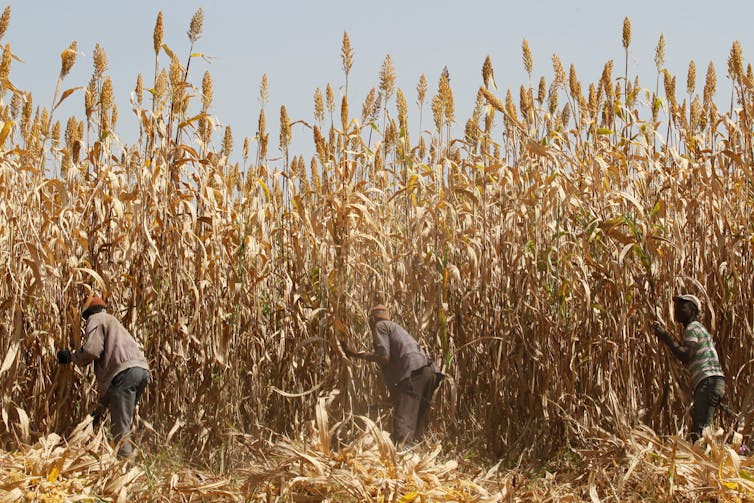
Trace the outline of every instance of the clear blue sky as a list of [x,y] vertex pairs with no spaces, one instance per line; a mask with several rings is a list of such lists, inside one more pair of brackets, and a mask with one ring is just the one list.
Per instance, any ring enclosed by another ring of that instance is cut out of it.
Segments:
[[[330,83],[336,91],[344,84],[339,51],[344,31],[348,32],[355,54],[349,89],[352,115],[359,116],[362,102],[371,87],[379,84],[379,70],[387,54],[392,55],[398,82],[412,105],[419,75],[426,74],[433,94],[443,65],[449,68],[456,105],[456,117],[461,125],[470,116],[485,57],[491,56],[501,97],[509,86],[518,100],[517,88],[528,80],[521,61],[521,41],[527,38],[534,56],[534,74],[552,80],[551,54],[557,53],[567,68],[573,62],[582,82],[596,81],[606,60],[615,59],[614,77],[623,74],[624,54],[620,37],[625,15],[633,21],[629,73],[639,75],[643,86],[653,88],[656,74],[653,59],[660,32],[666,36],[666,66],[678,79],[678,95],[685,95],[686,70],[692,58],[697,64],[697,90],[702,88],[708,62],[716,62],[719,93],[730,89],[726,76],[728,54],[733,40],[740,40],[747,63],[754,52],[754,2],[749,0],[729,1],[558,1],[477,1],[417,0],[366,2],[355,0],[279,1],[127,1],[25,0],[12,2],[11,24],[3,39],[24,62],[14,62],[11,77],[15,86],[32,92],[36,103],[50,106],[60,65],[60,53],[75,39],[80,51],[76,65],[65,81],[64,88],[87,85],[92,71],[92,52],[97,42],[106,50],[120,114],[118,132],[124,142],[132,143],[136,124],[127,101],[140,71],[147,85],[153,80],[152,34],[158,11],[164,11],[165,42],[185,61],[188,50],[187,31],[191,17],[200,6],[205,10],[204,34],[194,49],[212,58],[211,62],[193,60],[190,79],[198,86],[206,69],[213,75],[215,99],[212,111],[222,124],[232,125],[237,152],[244,136],[254,136],[260,105],[258,100],[261,75],[268,74],[271,99],[266,108],[269,127],[277,129],[280,105],[285,104],[292,120],[312,120],[314,90]],[[55,116],[63,121],[71,113],[83,117],[83,95],[80,90]],[[298,141],[306,145],[297,150],[311,152],[310,133],[294,129],[294,152]],[[277,133],[270,134],[270,153],[278,152]],[[414,128],[419,114],[413,107],[409,113]]]

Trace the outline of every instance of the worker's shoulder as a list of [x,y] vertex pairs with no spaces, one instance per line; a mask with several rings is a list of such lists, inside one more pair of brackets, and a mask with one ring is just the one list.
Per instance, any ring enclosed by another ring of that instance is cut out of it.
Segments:
[[102,311],[97,313],[92,314],[87,321],[87,327],[92,328],[96,326],[103,326],[103,328],[116,327],[122,327],[121,322],[116,317],[106,311]]
[[709,332],[703,324],[697,320],[694,320],[685,327],[685,333],[689,334],[700,335],[709,335]]
[[408,332],[403,326],[396,322],[391,320],[380,320],[377,324],[379,330],[390,334],[394,336],[403,337],[412,337]]
[[687,329],[702,330],[707,331],[706,327],[699,321],[698,320],[694,320],[688,325]]

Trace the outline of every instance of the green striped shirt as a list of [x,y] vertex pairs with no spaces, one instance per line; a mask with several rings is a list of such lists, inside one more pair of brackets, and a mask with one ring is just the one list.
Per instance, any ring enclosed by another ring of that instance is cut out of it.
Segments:
[[692,321],[686,328],[684,334],[684,343],[698,343],[697,349],[688,364],[691,375],[692,384],[694,388],[705,378],[713,376],[724,376],[714,344],[711,335],[701,323],[697,321]]

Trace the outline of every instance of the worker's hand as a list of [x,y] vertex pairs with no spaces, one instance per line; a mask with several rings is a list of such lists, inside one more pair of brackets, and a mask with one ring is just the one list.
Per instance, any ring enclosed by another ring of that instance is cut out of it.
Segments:
[[345,341],[341,340],[339,341],[342,351],[349,357],[353,357],[357,356],[357,353],[352,350],[347,344]]
[[72,360],[71,356],[71,352],[67,349],[63,350],[59,350],[57,353],[57,360],[59,364],[69,364]]
[[667,342],[671,340],[671,337],[665,329],[660,322],[655,322],[653,327],[655,336],[664,342]]
[[94,428],[97,428],[101,422],[102,416],[104,409],[102,405],[98,405],[97,408],[90,412],[90,416],[92,417],[92,423]]

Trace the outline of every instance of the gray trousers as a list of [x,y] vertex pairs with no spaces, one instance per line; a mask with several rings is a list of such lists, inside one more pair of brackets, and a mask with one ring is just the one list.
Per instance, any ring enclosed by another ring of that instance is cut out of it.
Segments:
[[129,438],[134,409],[149,379],[149,372],[142,368],[134,367],[122,371],[113,378],[105,398],[107,407],[111,417],[111,433],[115,442],[119,445],[118,456],[123,458],[132,456],[133,448]]
[[417,370],[398,384],[392,395],[393,405],[393,427],[392,438],[397,447],[407,447],[422,438],[427,422],[427,415],[431,405],[433,393],[436,387],[436,376],[431,364]]
[[714,376],[703,379],[697,386],[694,393],[694,402],[692,412],[692,425],[690,435],[690,440],[693,443],[701,437],[704,427],[712,422],[715,412],[721,401],[725,393],[725,381],[723,377]]

